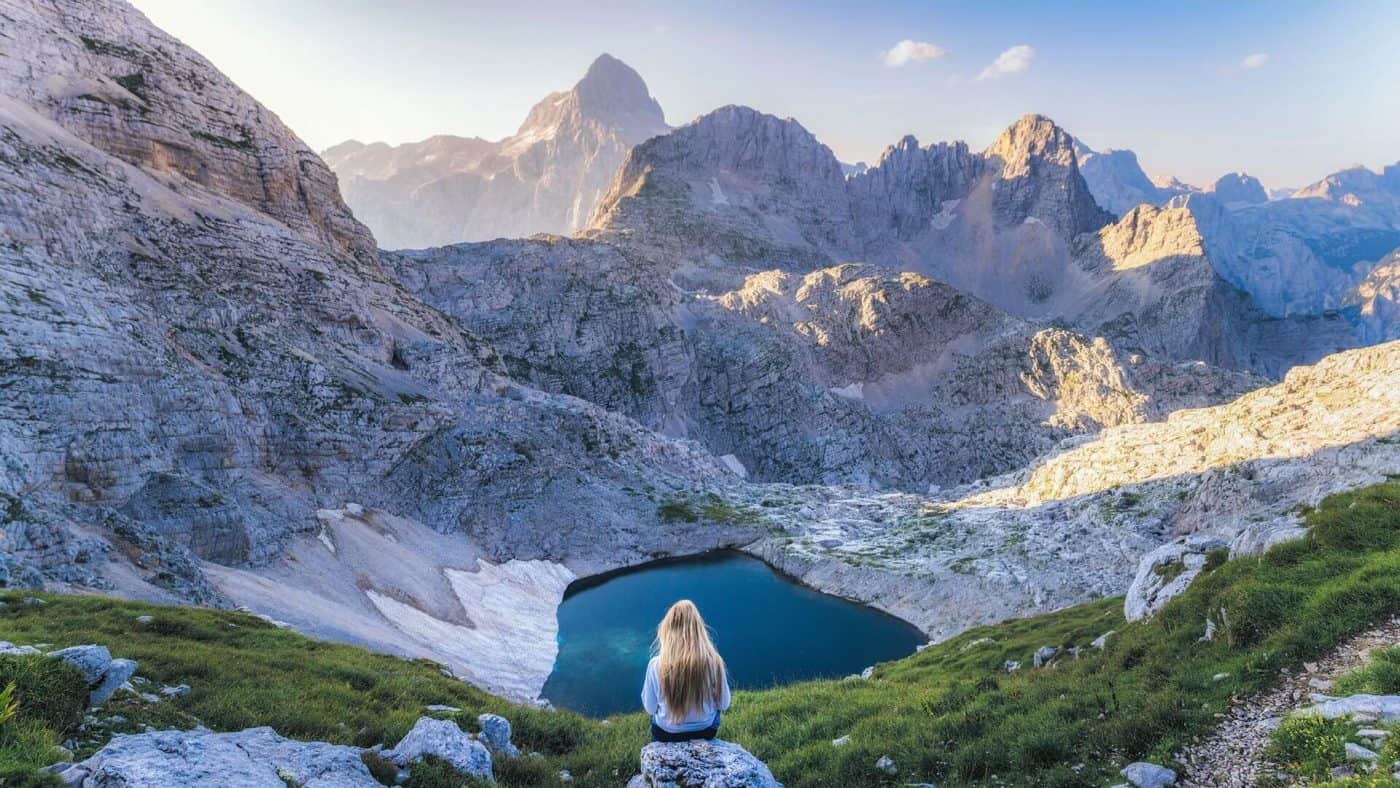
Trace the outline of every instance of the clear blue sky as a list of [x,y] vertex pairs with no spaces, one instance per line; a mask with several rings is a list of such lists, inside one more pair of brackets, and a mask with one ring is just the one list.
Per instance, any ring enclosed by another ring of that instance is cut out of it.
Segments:
[[[1044,112],[1095,148],[1134,148],[1149,174],[1170,173],[1199,184],[1231,169],[1255,173],[1269,186],[1298,186],[1355,162],[1374,167],[1400,160],[1400,1],[1284,2],[960,3],[868,2],[496,2],[313,0],[134,0],[156,23],[202,52],[318,149],[349,138],[403,142],[443,133],[499,138],[513,132],[535,100],[575,82],[598,52],[611,52],[641,72],[673,125],[734,102],[799,120],[846,161],[871,160],[906,132],[925,142],[961,138],[980,148],[1024,112]],[[890,66],[890,50],[906,39],[904,63]]]

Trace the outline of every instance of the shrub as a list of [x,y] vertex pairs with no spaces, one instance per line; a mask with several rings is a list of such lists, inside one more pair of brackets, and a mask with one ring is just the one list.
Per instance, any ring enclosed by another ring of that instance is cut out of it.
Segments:
[[1310,715],[1286,718],[1272,736],[1266,755],[1295,775],[1311,778],[1325,778],[1330,776],[1331,765],[1344,762],[1347,736],[1353,726],[1347,720],[1332,720]]

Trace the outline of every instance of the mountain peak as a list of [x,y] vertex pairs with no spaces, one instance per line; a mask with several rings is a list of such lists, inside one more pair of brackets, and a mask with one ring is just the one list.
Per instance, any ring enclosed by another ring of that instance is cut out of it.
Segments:
[[1008,127],[985,152],[986,156],[999,158],[1009,170],[1008,175],[1016,175],[1031,157],[1052,159],[1063,166],[1074,162],[1076,140],[1046,116],[1038,114],[1026,114]]
[[1227,203],[1234,203],[1253,204],[1268,202],[1268,194],[1258,179],[1242,172],[1232,172],[1222,176],[1205,190],[1209,192],[1215,194],[1217,198]]
[[1083,232],[1096,230],[1114,218],[1096,204],[1079,170],[1075,151],[1076,139],[1043,114],[1027,114],[1008,127],[984,153],[994,167],[999,167],[1003,184],[996,196],[999,212],[1005,220],[1020,221],[1027,217],[1034,217],[1055,227],[1064,238],[1071,238]]
[[594,60],[583,77],[574,87],[572,92],[577,96],[580,110],[584,115],[606,121],[637,122],[649,122],[654,125],[664,125],[664,115],[658,102],[650,95],[648,87],[639,73],[621,60],[604,52]]

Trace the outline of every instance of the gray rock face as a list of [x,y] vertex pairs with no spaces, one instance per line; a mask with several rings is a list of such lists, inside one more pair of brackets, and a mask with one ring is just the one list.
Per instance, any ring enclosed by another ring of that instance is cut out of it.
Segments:
[[799,482],[855,481],[914,488],[961,482],[1019,466],[1069,434],[1162,415],[1182,405],[1203,405],[1259,385],[1256,379],[1147,361],[1061,330],[1038,331],[989,305],[922,276],[859,265],[835,266],[801,276],[775,270],[749,276],[739,289],[716,296],[680,293],[655,266],[611,245],[575,239],[533,239],[427,250],[390,257],[405,287],[496,347],[513,377],[549,391],[571,394],[630,415],[655,430],[700,440],[717,456],[734,455],[751,479]]
[[[87,588],[157,599],[227,605],[269,586],[245,582],[248,573],[266,572],[273,587],[296,579],[345,592],[329,602],[351,617],[305,616],[329,635],[365,642],[384,627],[397,634],[373,640],[379,648],[422,651],[421,641],[396,630],[371,601],[404,586],[384,569],[319,561],[315,578],[277,575],[284,553],[319,532],[318,509],[350,500],[415,519],[419,529],[453,535],[460,550],[452,571],[475,571],[477,560],[546,559],[607,568],[655,554],[753,541],[755,531],[723,524],[705,531],[659,520],[658,505],[672,496],[722,493],[735,477],[699,446],[652,433],[635,421],[569,396],[542,393],[509,380],[496,351],[411,295],[382,266],[367,233],[345,211],[323,166],[272,159],[275,150],[300,158],[305,150],[279,123],[195,56],[123,4],[20,2],[5,10],[25,46],[8,48],[0,72],[0,224],[9,241],[0,252],[0,327],[0,544],[12,583]],[[150,152],[195,129],[238,141],[229,113],[245,119],[249,142],[231,148],[196,137],[189,172]],[[487,616],[453,598],[431,609],[468,629]],[[108,104],[57,91],[54,76],[110,93]],[[141,67],[145,111],[119,84]],[[318,596],[276,593],[268,614]],[[436,565],[426,581],[449,595],[451,582]],[[283,187],[305,193],[294,203],[276,195]],[[384,586],[357,586],[355,577],[381,577]],[[450,661],[465,666],[478,655],[458,652]],[[396,623],[416,613],[397,609]]]
[[323,156],[340,177],[347,202],[386,248],[416,248],[503,237],[522,237],[540,233],[568,233],[583,228],[628,150],[637,143],[669,130],[661,109],[640,76],[620,60],[605,54],[596,59],[573,89],[550,94],[535,105],[515,135],[496,142],[444,135],[398,146],[348,141],[324,151]]
[[1150,354],[1178,360],[1195,359],[1227,368],[1246,369],[1277,378],[1294,365],[1312,363],[1328,354],[1359,344],[1353,326],[1338,314],[1276,318],[1264,312],[1249,296],[1224,280],[1215,269],[1198,213],[1187,208],[1139,206],[1092,238],[1082,239],[1076,257],[1077,273],[1087,278],[1081,292],[1055,306],[1080,330],[1108,337],[1122,347],[1138,348]]
[[462,774],[493,781],[491,754],[481,742],[474,740],[453,721],[421,717],[410,731],[390,750],[385,751],[383,755],[401,767],[412,768],[412,763],[428,756],[434,756],[448,762],[457,771]]
[[1149,616],[1185,590],[1204,567],[1209,552],[1228,547],[1222,539],[1206,536],[1193,536],[1182,540],[1166,544],[1143,557],[1124,601],[1124,616],[1131,621]]
[[101,682],[91,691],[89,699],[89,706],[95,707],[104,703],[112,697],[120,687],[134,675],[138,667],[138,663],[133,660],[121,658],[112,659],[103,675]]
[[276,116],[245,94],[201,56],[149,23],[139,11],[119,0],[101,0],[89,3],[43,3],[19,0],[7,10],[7,30],[14,41],[24,43],[0,63],[0,90],[102,151],[151,173],[177,175],[268,215],[301,236],[313,238],[360,257],[374,255],[374,240],[341,201],[332,172]]
[[703,741],[676,744],[650,743],[641,750],[641,786],[648,788],[778,788],[781,784],[776,781],[766,765],[738,745],[721,740]]
[[732,269],[756,266],[809,270],[839,259],[850,259],[858,244],[847,204],[845,178],[833,153],[793,119],[781,119],[741,106],[728,106],[710,112],[690,124],[634,147],[620,167],[607,195],[599,202],[591,223],[597,236],[618,239],[634,238],[649,259],[670,264],[718,260],[697,271],[682,266],[676,273],[684,279],[724,287],[738,282]]
[[1002,222],[1021,223],[1030,218],[1050,225],[1062,238],[1071,239],[1085,232],[1094,232],[1114,218],[1098,206],[1079,172],[1074,150],[1075,142],[1071,136],[1043,115],[1027,115],[1009,127],[983,154],[993,166],[999,165],[999,181],[993,200],[995,214]]
[[307,788],[373,788],[378,785],[360,759],[357,748],[314,742],[297,742],[280,737],[270,728],[256,728],[232,733],[215,733],[202,729],[191,731],[167,731],[114,737],[110,743],[87,760],[72,768],[86,773],[82,785],[92,788],[126,788],[130,786],[169,786],[173,788],[216,785],[234,788],[283,788],[290,783]]
[[1400,248],[1382,259],[1358,286],[1348,299],[1348,305],[1356,310],[1363,341],[1382,342],[1400,339]]
[[70,647],[51,652],[47,656],[59,659],[75,667],[89,686],[95,686],[101,683],[112,661],[110,651],[104,646],[91,644]]
[[494,754],[512,758],[520,756],[520,751],[511,741],[512,730],[510,722],[503,717],[493,714],[482,714],[477,717],[481,730],[478,740]]
[[1174,771],[1165,767],[1147,762],[1136,762],[1124,768],[1121,773],[1135,788],[1160,788],[1177,784],[1177,776]]

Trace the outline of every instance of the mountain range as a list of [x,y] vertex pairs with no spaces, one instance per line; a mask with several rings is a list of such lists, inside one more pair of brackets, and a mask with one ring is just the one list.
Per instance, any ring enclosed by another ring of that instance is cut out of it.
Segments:
[[[1218,535],[1246,553],[1295,528],[1297,507],[1400,470],[1395,403],[1399,167],[1343,172],[1277,200],[1246,176],[1227,176],[1206,191],[1152,184],[1129,153],[1094,154],[1044,115],[1019,118],[984,151],[904,137],[867,168],[847,168],[799,122],[729,105],[672,130],[636,72],[604,55],[572,90],[545,98],[515,136],[501,142],[445,137],[398,148],[344,144],[319,157],[277,118],[200,56],[120,0],[9,0],[0,74],[0,386],[0,560],[6,583],[250,609],[304,631],[440,661],[460,676],[513,699],[534,700],[555,658],[555,608],[571,580],[657,558],[728,546],[747,550],[815,587],[887,609],[939,639],[982,623],[1123,592],[1143,554],[1185,533]],[[1151,200],[1125,206],[1129,186]]]
[[398,146],[347,141],[325,150],[321,155],[337,174],[347,203],[372,227],[380,244],[387,248],[422,247],[501,237],[520,237],[540,232],[569,233],[583,228],[625,154],[637,142],[669,131],[662,110],[639,75],[621,61],[604,53],[593,62],[582,79],[570,90],[552,93],[534,105],[515,135],[493,142],[476,137],[439,136]]

